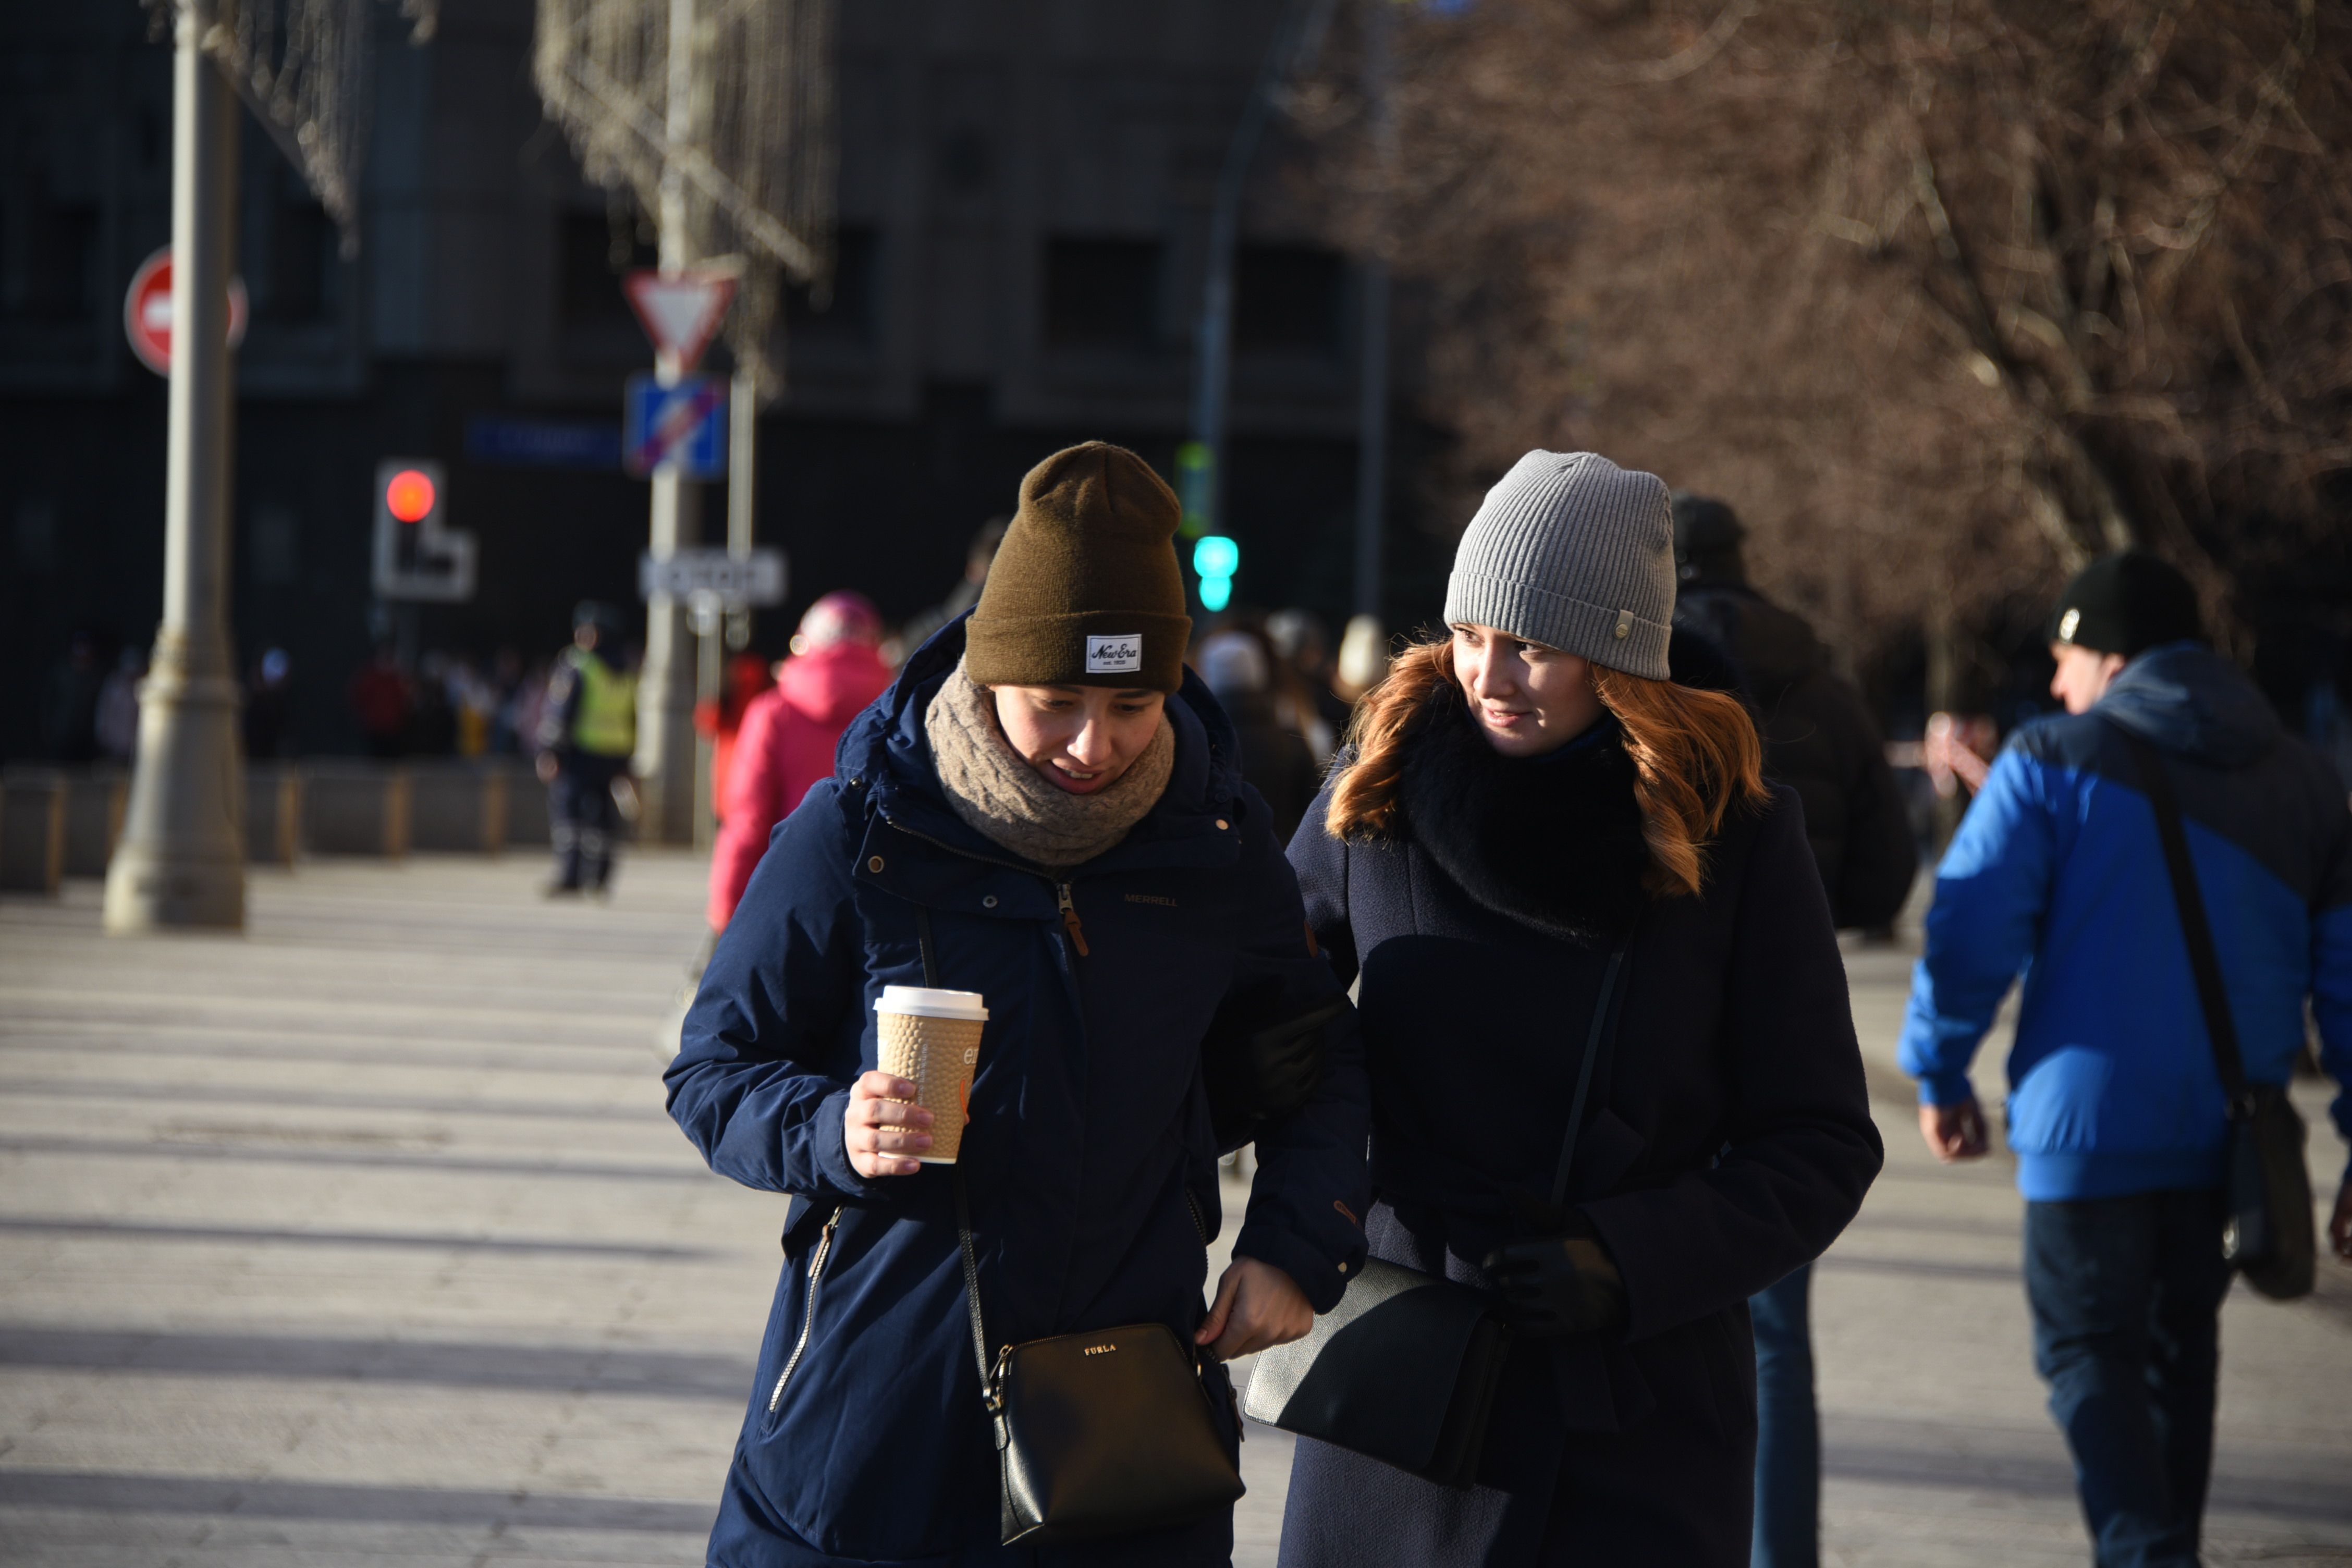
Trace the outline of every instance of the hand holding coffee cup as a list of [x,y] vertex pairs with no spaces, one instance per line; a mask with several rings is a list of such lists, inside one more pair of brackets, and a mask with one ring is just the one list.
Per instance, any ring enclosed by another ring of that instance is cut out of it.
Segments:
[[876,1003],[879,1069],[863,1075],[854,1087],[845,1120],[845,1142],[855,1169],[868,1177],[913,1173],[921,1163],[953,1163],[959,1154],[969,1094],[988,1012],[981,994],[934,988],[891,985]]
[[877,1070],[863,1073],[852,1085],[850,1100],[845,1114],[845,1142],[851,1164],[860,1175],[869,1178],[915,1173],[920,1167],[916,1156],[930,1151],[932,1113],[915,1102],[919,1086],[889,1073]]

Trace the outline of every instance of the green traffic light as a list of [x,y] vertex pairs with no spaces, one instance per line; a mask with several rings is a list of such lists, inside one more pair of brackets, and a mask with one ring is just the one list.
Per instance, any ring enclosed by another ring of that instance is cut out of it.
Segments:
[[1206,535],[1196,542],[1192,563],[1195,571],[1205,582],[1213,579],[1230,579],[1237,574],[1239,553],[1237,544],[1231,537],[1221,535]]

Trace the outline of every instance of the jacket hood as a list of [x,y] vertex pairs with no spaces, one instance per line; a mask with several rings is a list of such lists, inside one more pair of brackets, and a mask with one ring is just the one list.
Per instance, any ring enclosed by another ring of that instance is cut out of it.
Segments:
[[845,640],[785,660],[776,683],[781,700],[813,721],[828,726],[842,726],[890,685],[888,668],[873,648]]
[[[887,691],[856,718],[845,733],[837,753],[837,775],[870,784],[877,805],[902,825],[943,844],[985,858],[1003,859],[1009,852],[964,824],[952,809],[938,779],[923,720],[930,702],[963,655],[969,612],[945,626],[909,658]],[[1181,689],[1169,696],[1165,708],[1175,737],[1176,752],[1171,777],[1160,801],[1119,846],[1099,858],[1120,856],[1129,848],[1199,837],[1231,845],[1218,819],[1232,819],[1241,809],[1242,781],[1234,728],[1203,682],[1187,666]]]
[[2268,700],[2242,670],[2200,643],[2179,642],[2149,649],[2120,670],[2092,711],[2165,749],[2218,767],[2238,768],[2258,761],[2277,744],[2284,731]]

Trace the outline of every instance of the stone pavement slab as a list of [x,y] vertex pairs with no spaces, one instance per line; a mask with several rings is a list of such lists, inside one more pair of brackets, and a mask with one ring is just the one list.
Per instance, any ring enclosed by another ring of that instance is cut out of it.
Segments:
[[[633,858],[610,907],[539,900],[535,860],[416,857],[405,864],[321,861],[253,875],[248,933],[113,942],[100,934],[96,885],[71,882],[62,901],[0,897],[0,1564],[635,1564],[698,1563],[775,1279],[778,1200],[710,1177],[660,1109],[682,970],[699,940],[701,865],[686,855]],[[1814,1296],[1826,1440],[1826,1560],[1933,1568],[2086,1561],[2066,1458],[2032,1377],[2018,1262],[2019,1205],[2004,1162],[1946,1171],[1922,1151],[1891,1055],[1908,960],[1896,951],[1853,948],[1848,961],[1891,1162],[1859,1220],[1822,1263]],[[2352,1274],[2335,1270],[2315,1300],[2284,1308],[2240,1291],[2228,1308],[2212,1562],[2352,1563]],[[1273,1564],[1290,1449],[1284,1434],[1251,1429],[1235,1563]],[[2339,1170],[2343,1151],[2315,1121],[2314,1164]],[[1988,1053],[1981,1081],[1998,1102],[1998,1055]]]

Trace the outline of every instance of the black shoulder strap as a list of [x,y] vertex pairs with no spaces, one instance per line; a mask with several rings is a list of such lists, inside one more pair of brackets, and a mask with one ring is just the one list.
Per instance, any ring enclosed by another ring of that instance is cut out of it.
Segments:
[[[992,1414],[995,1405],[980,1294],[975,1243],[971,1233],[968,1196],[961,1163],[953,1167],[954,1198],[971,1336],[982,1391]],[[929,907],[917,903],[915,912],[925,985],[936,989],[940,984],[940,974]]]
[[2130,752],[2144,792],[2153,809],[2217,1070],[2233,1116],[2240,1115],[2250,1093],[2221,968],[2186,837],[2183,817],[2163,755],[2153,743],[2136,732],[2115,726]]
[[1609,958],[1588,1033],[1550,1196],[1551,1210],[1557,1215],[1565,1205],[1595,1065],[1604,1043],[1614,1042],[1612,1004],[1633,936],[1631,930],[1616,944]]

